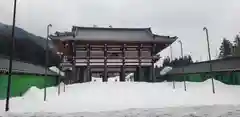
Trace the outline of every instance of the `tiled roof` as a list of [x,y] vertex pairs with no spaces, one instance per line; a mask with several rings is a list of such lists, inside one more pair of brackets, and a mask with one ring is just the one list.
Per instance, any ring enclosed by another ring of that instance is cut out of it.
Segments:
[[[32,64],[19,61],[13,60],[12,66],[13,64],[12,72],[14,73],[18,73],[33,74],[44,75],[45,73],[45,68],[41,66],[34,65]],[[9,59],[6,57],[0,57],[0,71],[7,72],[8,72],[9,66]],[[49,70],[47,71],[48,75],[58,75],[58,74]]]
[[174,42],[177,38],[177,37],[162,36],[153,34],[150,28],[112,28],[92,27],[81,27],[73,26],[72,31],[72,35],[70,32],[66,32],[66,36],[65,34],[64,36],[62,32],[61,35],[55,36],[51,36],[52,39],[71,40],[94,41],[127,41],[146,42],[161,42],[170,44]]

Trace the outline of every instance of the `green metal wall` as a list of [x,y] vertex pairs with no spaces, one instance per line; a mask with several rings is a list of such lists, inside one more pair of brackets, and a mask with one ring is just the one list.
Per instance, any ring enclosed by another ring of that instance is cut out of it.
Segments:
[[[44,88],[44,80],[46,80],[46,86],[48,87],[53,86],[57,84],[57,80],[56,77],[46,77],[42,76],[28,75],[14,75],[12,76],[11,93],[11,97],[14,97],[23,95],[27,90],[33,86],[36,86],[38,88]],[[6,75],[0,75],[0,99],[4,99],[6,98],[7,84],[8,83],[7,80],[8,76]]]
[[172,80],[179,81],[184,81],[185,78],[186,81],[195,82],[202,82],[212,77],[214,77],[214,79],[218,80],[226,84],[233,85],[240,85],[240,72],[211,72],[213,73],[208,73],[192,74],[177,75],[165,76],[167,77],[162,77],[159,79],[166,79],[168,81],[174,81]]
[[223,83],[227,84],[236,85],[240,85],[240,72],[225,72],[221,73],[215,73],[214,76],[215,74],[215,79],[216,79],[223,82]]

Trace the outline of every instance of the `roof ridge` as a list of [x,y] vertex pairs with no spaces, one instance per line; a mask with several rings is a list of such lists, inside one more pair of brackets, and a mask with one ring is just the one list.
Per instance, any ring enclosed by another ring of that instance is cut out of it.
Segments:
[[111,27],[113,28],[109,27],[91,27],[77,26],[72,26],[72,29],[80,28],[85,29],[104,29],[109,30],[107,29],[116,30],[148,30],[151,28],[147,27],[149,28],[126,28],[116,27],[118,28]]

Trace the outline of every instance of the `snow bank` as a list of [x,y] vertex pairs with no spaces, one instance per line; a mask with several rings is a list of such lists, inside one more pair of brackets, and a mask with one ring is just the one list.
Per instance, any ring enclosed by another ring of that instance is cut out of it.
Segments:
[[[236,92],[240,92],[240,86],[234,86],[226,85],[220,82],[215,81],[216,90],[216,94],[212,94],[211,80],[206,81],[201,83],[197,83],[187,82],[187,92],[184,91],[184,87],[182,82],[176,82],[176,89],[173,91],[171,82],[155,83],[133,82],[109,82],[105,83],[101,82],[92,82],[81,84],[75,84],[66,86],[66,92],[61,92],[61,96],[57,96],[57,88],[53,87],[47,89],[47,101],[43,103],[43,91],[36,88],[33,88],[29,91],[22,97],[14,98],[10,100],[10,112],[56,112],[60,113],[83,112],[91,112],[108,111],[121,110],[135,108],[163,108],[167,107],[190,106],[211,105],[220,104],[228,104],[235,105],[240,104],[240,94]],[[0,101],[0,110],[4,110],[5,101]]]
[[[119,82],[120,81],[120,77],[118,76],[114,76],[116,77],[110,77],[108,78],[108,82]],[[92,82],[102,82],[102,78],[92,77]]]
[[50,70],[61,75],[62,76],[66,75],[63,73],[65,72],[63,72],[58,68],[55,66],[51,66],[53,67],[49,67]]
[[172,69],[172,67],[168,66],[164,67],[160,72],[160,75],[164,75],[171,71]]

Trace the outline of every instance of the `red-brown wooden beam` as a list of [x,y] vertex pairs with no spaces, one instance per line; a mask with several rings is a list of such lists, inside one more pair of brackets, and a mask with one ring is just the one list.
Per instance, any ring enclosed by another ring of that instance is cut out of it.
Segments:
[[[124,59],[122,58],[129,59],[139,59],[139,57],[105,57],[108,59]],[[148,57],[140,57],[140,59],[160,59],[160,57],[156,56],[152,55],[154,56]],[[90,57],[90,59],[102,59],[106,58],[103,56],[101,57]],[[85,59],[88,57],[74,57],[77,59]]]
[[107,82],[108,78],[107,77],[107,72],[108,74],[107,69],[107,44],[104,44],[104,71],[103,82]]
[[120,73],[121,77],[120,75],[120,81],[125,81],[125,46],[127,45],[123,44],[121,48],[122,54],[122,64]]
[[76,56],[75,51],[76,51],[75,47],[75,43],[73,42],[71,42],[72,48],[72,54],[73,52],[72,59],[72,78],[70,79],[75,80],[76,78],[76,59],[74,57]]
[[91,75],[90,71],[91,73],[90,66],[90,46],[91,45],[87,44],[87,49],[86,47],[87,51],[87,81],[91,81],[91,76],[90,73]]
[[139,44],[138,47],[138,61],[139,59],[138,63],[139,61],[138,70],[139,70],[138,73],[138,81],[142,80],[141,79],[141,70],[142,72],[141,65],[142,62],[141,59],[142,54],[141,56],[141,50],[143,45],[141,44]]
[[[151,69],[152,73],[152,82],[155,82],[156,80],[155,73],[154,62],[154,58],[152,57],[152,65],[151,67],[152,71]],[[157,44],[153,44],[151,55],[152,56],[153,56],[154,56],[156,45]]]

